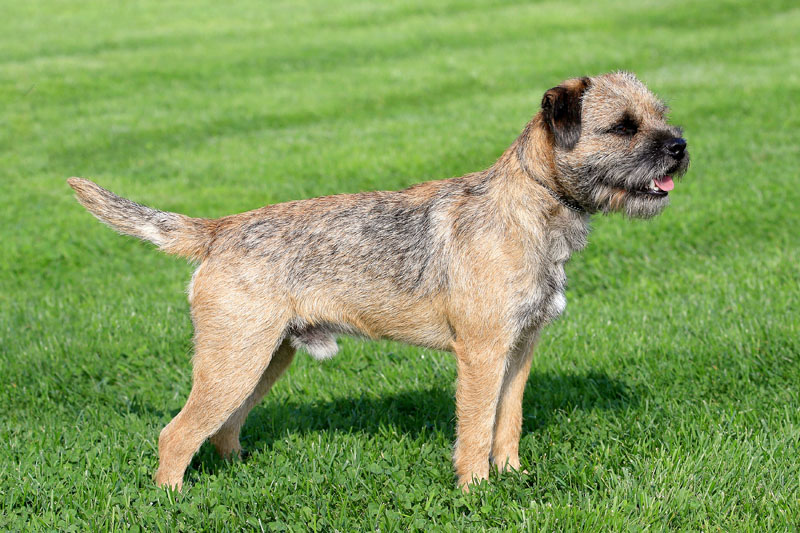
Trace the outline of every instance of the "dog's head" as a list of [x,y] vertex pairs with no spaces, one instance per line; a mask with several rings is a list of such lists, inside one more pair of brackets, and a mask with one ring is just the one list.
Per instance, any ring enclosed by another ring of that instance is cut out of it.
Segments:
[[674,186],[674,178],[681,177],[689,166],[689,157],[681,129],[667,123],[667,106],[651,92],[631,73],[617,72],[589,78],[571,79],[547,91],[542,98],[540,124],[547,132],[546,139],[552,154],[559,188],[591,212],[623,211],[630,216],[648,218],[660,213],[669,203],[669,192]]

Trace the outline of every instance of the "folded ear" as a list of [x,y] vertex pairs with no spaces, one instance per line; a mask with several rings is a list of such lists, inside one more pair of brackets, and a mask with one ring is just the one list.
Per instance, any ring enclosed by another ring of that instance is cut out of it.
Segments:
[[582,97],[585,90],[589,87],[591,80],[587,77],[570,79],[558,86],[550,89],[544,94],[541,105],[544,123],[553,135],[555,146],[570,151],[577,143],[581,132],[581,121]]

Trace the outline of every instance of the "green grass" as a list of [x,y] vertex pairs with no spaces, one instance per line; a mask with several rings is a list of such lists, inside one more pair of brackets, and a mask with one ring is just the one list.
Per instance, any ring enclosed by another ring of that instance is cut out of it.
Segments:
[[[799,235],[800,11],[794,1],[543,2],[537,3],[410,0],[391,3],[335,2],[5,2],[0,30],[0,163],[3,185],[0,219],[0,529],[87,530],[424,530],[795,530],[800,524],[800,239]],[[275,202],[338,192],[396,188],[485,168],[510,144],[537,107],[543,92],[566,77],[630,69],[671,103],[673,121],[684,126],[694,162],[666,212],[656,220],[640,223],[617,216],[595,219],[589,247],[569,263],[568,310],[543,336],[527,388],[521,458],[530,475],[504,475],[464,496],[456,489],[450,461],[454,421],[452,355],[390,343],[343,341],[340,356],[321,365],[303,354],[249,419],[242,433],[248,461],[220,461],[206,444],[192,462],[183,495],[154,488],[157,433],[181,407],[190,387],[191,326],[184,292],[192,266],[98,225],[74,200],[64,178],[83,175],[140,202],[197,216],[219,216]]]

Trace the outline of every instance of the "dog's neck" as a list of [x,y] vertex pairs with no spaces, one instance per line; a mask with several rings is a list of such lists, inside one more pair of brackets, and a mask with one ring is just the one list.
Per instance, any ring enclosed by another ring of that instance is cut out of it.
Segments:
[[[558,170],[552,151],[541,148],[552,145],[552,138],[542,122],[541,115],[536,115],[528,124],[520,135],[487,172],[489,176],[501,176],[510,177],[515,183],[513,189],[519,188],[534,192],[548,208],[549,212],[562,210],[584,219],[592,212],[575,199],[573,194],[558,178]],[[506,188],[511,184],[505,183],[502,188]]]
[[552,152],[548,150],[542,150],[542,147],[552,146],[552,136],[544,125],[541,114],[537,114],[526,126],[522,133],[515,141],[505,155],[515,162],[519,169],[527,179],[532,181],[545,190],[550,196],[567,209],[579,214],[589,214],[589,210],[574,198],[569,189],[557,179],[558,172]]
[[[534,235],[539,233],[543,226],[549,227],[548,234],[558,233],[564,236],[571,252],[581,250],[585,245],[589,230],[590,212],[574,201],[557,179],[557,169],[551,152],[542,153],[533,147],[547,146],[551,141],[546,138],[548,132],[541,126],[538,115],[528,125],[520,136],[484,174],[484,179],[488,179],[499,212],[504,212],[524,227],[531,226]],[[567,203],[575,204],[571,208]],[[535,230],[533,226],[538,226],[539,230]]]
[[573,199],[567,196],[562,195],[554,190],[536,176],[528,172],[525,168],[525,164],[523,159],[520,159],[520,164],[523,168],[523,172],[545,189],[553,198],[563,206],[572,211],[579,214],[588,214],[588,211],[585,209]]

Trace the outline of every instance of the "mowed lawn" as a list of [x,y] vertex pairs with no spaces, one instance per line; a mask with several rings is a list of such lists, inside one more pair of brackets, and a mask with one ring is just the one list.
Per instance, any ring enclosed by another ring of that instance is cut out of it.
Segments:
[[[0,36],[0,530],[264,530],[268,531],[441,530],[795,530],[800,523],[800,187],[800,9],[795,1],[541,2],[537,3],[410,0],[396,3],[313,0],[301,2],[5,2]],[[569,262],[568,311],[542,335],[526,392],[520,457],[529,474],[495,476],[466,496],[456,489],[450,460],[454,430],[455,363],[451,355],[387,342],[342,341],[340,355],[322,364],[303,353],[263,403],[254,409],[241,435],[248,459],[225,463],[205,444],[188,469],[184,494],[173,494],[153,486],[159,430],[179,411],[191,387],[191,326],[185,292],[192,266],[100,225],[74,201],[64,178],[81,175],[142,203],[195,216],[213,217],[298,198],[405,186],[486,168],[503,152],[537,109],[544,91],[564,78],[619,69],[631,70],[672,105],[672,120],[685,128],[693,163],[663,216],[648,222],[596,216],[588,248]]]

